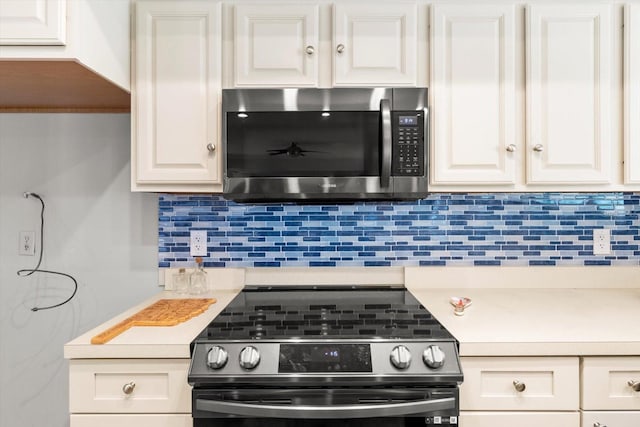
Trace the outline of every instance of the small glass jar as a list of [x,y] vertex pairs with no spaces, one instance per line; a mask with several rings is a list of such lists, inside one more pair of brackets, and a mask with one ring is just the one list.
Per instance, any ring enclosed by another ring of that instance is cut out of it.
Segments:
[[187,293],[189,289],[189,277],[186,273],[185,268],[180,268],[177,273],[174,273],[172,279],[173,289],[176,293],[183,294]]
[[195,270],[190,274],[189,281],[189,293],[192,295],[199,295],[207,291],[207,274],[203,266],[202,258],[196,258],[197,266]]

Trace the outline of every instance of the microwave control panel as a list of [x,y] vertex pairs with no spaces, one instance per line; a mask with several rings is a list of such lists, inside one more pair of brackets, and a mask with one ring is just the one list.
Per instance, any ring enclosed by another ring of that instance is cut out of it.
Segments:
[[405,112],[393,111],[391,116],[393,133],[392,140],[392,176],[424,176],[425,153],[424,124],[424,112],[420,111],[411,111]]

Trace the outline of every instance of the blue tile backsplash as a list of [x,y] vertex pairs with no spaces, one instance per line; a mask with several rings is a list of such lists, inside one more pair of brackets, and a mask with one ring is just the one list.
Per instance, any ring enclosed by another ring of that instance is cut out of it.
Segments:
[[[490,194],[434,194],[425,199],[407,202],[363,202],[348,204],[297,205],[291,203],[259,205],[233,203],[215,195],[161,195],[159,201],[159,267],[193,266],[193,259],[189,254],[189,231],[195,229],[208,231],[208,256],[204,257],[205,267],[377,266],[474,266],[638,265],[640,261],[640,194],[628,193],[494,193]],[[592,237],[594,228],[611,228],[611,255],[592,255]]]

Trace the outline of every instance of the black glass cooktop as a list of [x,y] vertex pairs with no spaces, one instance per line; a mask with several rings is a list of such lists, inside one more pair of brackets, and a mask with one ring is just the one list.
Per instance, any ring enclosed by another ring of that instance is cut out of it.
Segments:
[[277,339],[284,340],[297,338],[308,339],[357,338],[410,339],[454,339],[449,333],[406,289],[345,287],[335,288],[301,288],[262,287],[243,290],[202,332],[196,340],[218,340]]

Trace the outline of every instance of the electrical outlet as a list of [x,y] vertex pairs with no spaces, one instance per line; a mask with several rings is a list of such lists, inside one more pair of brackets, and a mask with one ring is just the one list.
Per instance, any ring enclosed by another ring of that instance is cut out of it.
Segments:
[[19,255],[34,256],[35,254],[35,231],[21,231],[19,234],[19,252],[18,250]]
[[611,253],[611,246],[610,229],[593,229],[593,255],[605,255]]
[[208,256],[207,247],[207,230],[190,230],[190,256]]

